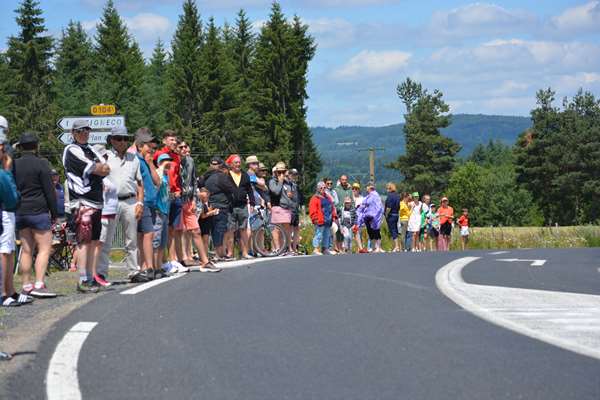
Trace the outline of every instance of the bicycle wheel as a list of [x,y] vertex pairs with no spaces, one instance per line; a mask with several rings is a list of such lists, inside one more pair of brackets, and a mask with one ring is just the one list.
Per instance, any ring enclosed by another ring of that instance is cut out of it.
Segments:
[[[270,224],[268,225],[264,225],[254,232],[253,233],[253,241],[255,250],[261,255],[265,257],[279,256],[285,252],[288,246],[287,239],[285,232],[281,226],[274,224]],[[279,237],[279,246],[277,247],[275,243],[274,236]]]

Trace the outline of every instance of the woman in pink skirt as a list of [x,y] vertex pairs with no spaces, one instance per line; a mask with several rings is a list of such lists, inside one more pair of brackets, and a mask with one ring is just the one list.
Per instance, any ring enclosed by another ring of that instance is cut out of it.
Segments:
[[[273,176],[269,182],[269,188],[272,206],[271,213],[271,223],[281,225],[287,237],[288,246],[291,246],[291,239],[290,237],[291,229],[290,225],[292,217],[292,212],[295,208],[298,196],[294,191],[294,186],[286,177],[287,168],[284,162],[279,161],[273,169]],[[277,248],[283,244],[283,239],[274,234],[273,239]]]

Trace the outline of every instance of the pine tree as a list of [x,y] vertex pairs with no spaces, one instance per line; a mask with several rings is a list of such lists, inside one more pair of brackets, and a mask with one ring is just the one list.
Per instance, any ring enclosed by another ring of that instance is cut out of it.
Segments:
[[133,131],[144,124],[144,106],[142,100],[142,86],[144,74],[144,60],[138,45],[130,36],[126,26],[117,11],[112,0],[108,0],[104,8],[101,20],[97,27],[95,54],[95,60],[98,70],[97,77],[93,91],[96,96],[94,101],[99,103],[116,104],[117,108],[121,114],[125,115],[127,126]]
[[53,41],[51,37],[44,34],[46,30],[39,3],[34,0],[23,0],[16,12],[16,21],[20,28],[19,36],[10,36],[6,55],[8,62],[7,72],[9,80],[7,84],[9,103],[8,111],[5,115],[11,125],[11,139],[14,139],[25,130],[37,132],[40,138],[41,154],[49,157],[51,162],[57,163],[57,159],[51,150],[58,145],[55,127],[57,116],[56,110],[53,106],[52,77],[50,60],[52,55]]
[[82,23],[70,21],[66,29],[62,33],[61,39],[57,50],[55,87],[57,105],[63,115],[88,115],[91,103],[90,93],[88,88],[94,76],[93,57],[93,49],[90,41],[81,24]]
[[167,88],[166,83],[168,63],[167,54],[162,41],[158,39],[156,44],[149,64],[146,68],[144,79],[143,88],[146,120],[144,125],[148,127],[156,134],[168,127],[167,118]]
[[288,118],[290,94],[289,69],[289,62],[291,55],[289,45],[290,27],[285,18],[278,3],[273,3],[269,19],[262,28],[257,42],[256,55],[253,64],[252,95],[252,108],[256,114],[253,127],[257,140],[257,147],[261,149],[266,164],[273,164],[279,160],[283,160],[288,164],[293,154],[293,146],[291,138],[291,124]]
[[408,78],[396,88],[398,95],[405,105],[406,109],[404,131],[406,138],[406,154],[400,156],[396,162],[389,165],[390,168],[397,168],[404,175],[406,188],[416,190],[423,193],[438,193],[446,187],[450,175],[456,162],[456,154],[460,151],[460,147],[457,143],[441,134],[439,130],[450,125],[451,117],[448,113],[449,107],[443,100],[443,94],[437,89],[430,93],[419,83]]
[[320,156],[315,147],[312,138],[312,134],[306,122],[307,112],[305,101],[308,97],[306,88],[308,67],[309,63],[315,55],[316,49],[313,38],[307,32],[309,27],[302,23],[299,17],[295,16],[292,25],[290,40],[291,49],[290,66],[290,109],[289,116],[292,128],[293,155],[291,161],[291,165],[300,171],[300,186],[306,196],[313,192],[317,176],[322,167]]
[[195,0],[185,0],[183,4],[183,13],[179,18],[178,25],[172,41],[172,59],[167,71],[168,113],[169,119],[175,122],[176,127],[183,131],[183,135],[188,141],[192,142],[192,136],[198,136],[197,130],[202,116],[202,101],[204,93],[201,70],[200,54],[203,44],[202,26]]

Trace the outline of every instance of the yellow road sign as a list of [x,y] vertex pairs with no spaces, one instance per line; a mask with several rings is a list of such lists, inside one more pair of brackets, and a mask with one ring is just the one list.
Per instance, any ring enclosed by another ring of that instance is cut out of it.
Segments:
[[101,104],[99,105],[92,105],[91,108],[91,114],[95,116],[104,115],[112,115],[116,114],[116,109],[115,105],[105,105]]

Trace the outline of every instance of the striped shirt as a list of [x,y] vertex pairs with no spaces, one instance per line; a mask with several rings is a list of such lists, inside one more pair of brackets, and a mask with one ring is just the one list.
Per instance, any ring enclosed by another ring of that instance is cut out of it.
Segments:
[[92,174],[95,168],[96,162],[103,162],[102,158],[87,144],[79,144],[75,143],[65,147],[63,155],[63,161],[71,202],[75,208],[78,203],[86,206],[98,209],[102,209],[103,205],[103,190],[102,177],[97,175]]

